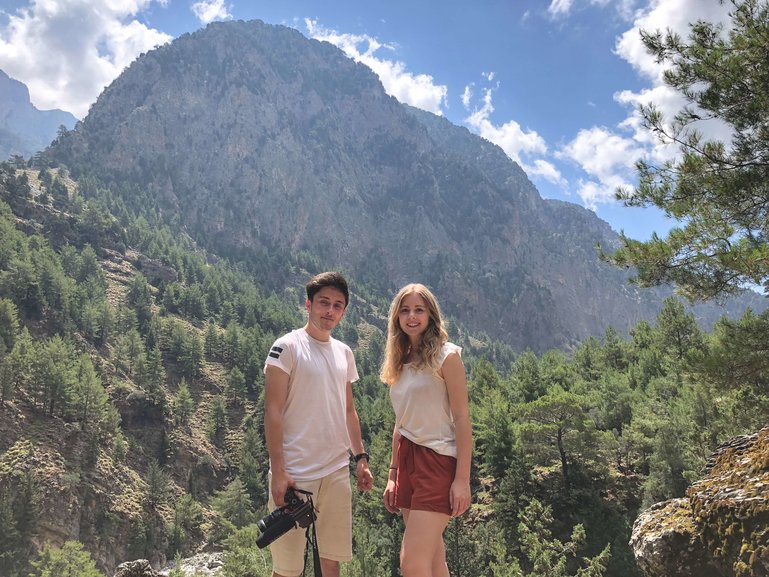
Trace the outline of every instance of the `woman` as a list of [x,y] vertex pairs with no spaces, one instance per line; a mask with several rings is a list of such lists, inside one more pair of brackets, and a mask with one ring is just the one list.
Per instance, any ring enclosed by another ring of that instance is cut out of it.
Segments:
[[470,506],[471,431],[465,369],[460,357],[461,348],[449,342],[436,298],[423,284],[408,284],[397,293],[390,307],[385,357],[380,375],[382,380],[390,386],[390,395],[396,417],[392,440],[392,454],[388,479],[384,495],[385,508],[391,513],[402,512],[406,525],[400,554],[401,570],[403,577],[448,577],[443,533],[451,517],[461,515]]

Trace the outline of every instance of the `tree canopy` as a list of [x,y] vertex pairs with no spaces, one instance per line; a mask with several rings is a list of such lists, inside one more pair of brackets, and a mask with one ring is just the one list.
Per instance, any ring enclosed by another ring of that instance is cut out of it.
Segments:
[[[684,97],[687,103],[670,121],[654,103],[641,108],[644,125],[663,141],[679,145],[681,155],[657,167],[644,160],[637,161],[639,182],[635,189],[620,189],[616,196],[630,206],[656,206],[681,223],[663,239],[656,235],[644,242],[622,236],[623,246],[608,258],[617,264],[637,267],[636,281],[644,287],[674,282],[680,292],[692,300],[722,297],[752,285],[762,286],[769,294],[769,57],[769,3],[765,0],[731,0],[732,7],[730,27],[701,21],[692,24],[687,41],[671,31],[642,32],[642,39],[648,51],[666,66],[664,81]],[[730,143],[705,138],[701,131],[702,121],[723,123],[731,132]]]

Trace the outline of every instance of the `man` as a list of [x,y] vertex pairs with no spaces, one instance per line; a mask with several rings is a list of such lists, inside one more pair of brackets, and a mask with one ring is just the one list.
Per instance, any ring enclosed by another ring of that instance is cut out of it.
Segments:
[[[270,510],[283,505],[287,487],[310,491],[317,510],[317,540],[323,577],[339,577],[339,562],[352,560],[352,510],[349,474],[349,450],[354,454],[358,489],[366,491],[372,488],[373,482],[362,440],[359,418],[353,402],[352,383],[359,378],[352,351],[347,345],[331,337],[331,333],[344,316],[349,300],[347,281],[338,273],[327,272],[314,276],[306,285],[306,306],[308,317],[306,325],[277,339],[271,349],[265,363],[265,433],[270,462]],[[273,561],[273,577],[297,577],[303,572],[305,539],[304,530],[296,527],[270,544]]]

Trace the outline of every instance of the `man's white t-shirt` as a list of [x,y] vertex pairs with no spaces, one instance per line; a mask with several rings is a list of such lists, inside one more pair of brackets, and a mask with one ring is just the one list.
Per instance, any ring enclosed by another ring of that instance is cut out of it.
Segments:
[[276,366],[289,375],[288,392],[283,415],[283,451],[286,471],[297,481],[307,481],[319,479],[348,465],[350,441],[346,418],[346,385],[359,379],[352,351],[347,345],[333,338],[328,341],[319,341],[310,336],[303,327],[285,335],[275,341],[266,359],[264,369],[269,365]]

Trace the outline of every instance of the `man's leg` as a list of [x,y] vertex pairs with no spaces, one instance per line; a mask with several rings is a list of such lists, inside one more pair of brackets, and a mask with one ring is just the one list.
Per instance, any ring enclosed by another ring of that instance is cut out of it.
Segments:
[[[272,560],[273,577],[298,577],[304,569],[304,553],[307,542],[305,528],[293,528],[270,544]],[[299,488],[315,492],[319,483],[313,481],[304,483],[297,483]],[[271,490],[269,490],[268,510],[273,511],[276,506],[272,499]],[[268,475],[268,481],[271,482],[271,475]]]
[[322,558],[320,560],[322,573],[322,577],[339,577],[340,573],[340,562]]
[[316,524],[318,546],[323,573],[323,577],[338,577],[340,570],[339,563],[351,560],[352,556],[352,499],[349,469],[345,467],[322,479],[317,495],[313,497],[318,513]]

